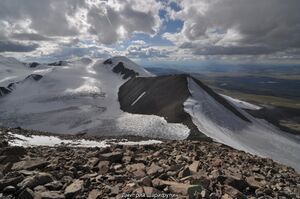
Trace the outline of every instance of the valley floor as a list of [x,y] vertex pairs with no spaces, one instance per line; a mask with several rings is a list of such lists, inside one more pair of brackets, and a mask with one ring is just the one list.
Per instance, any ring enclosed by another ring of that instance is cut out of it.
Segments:
[[5,139],[9,139],[8,132],[3,130],[0,147],[0,198],[51,198],[55,199],[72,198],[87,198],[91,199],[102,198],[140,198],[144,197],[167,198],[300,198],[300,175],[294,169],[274,162],[270,159],[266,159],[233,149],[224,145],[213,142],[187,141],[168,141],[164,140],[160,143],[148,145],[129,145],[113,144],[101,147],[75,147],[62,143],[55,147],[44,146],[30,147],[9,146]]

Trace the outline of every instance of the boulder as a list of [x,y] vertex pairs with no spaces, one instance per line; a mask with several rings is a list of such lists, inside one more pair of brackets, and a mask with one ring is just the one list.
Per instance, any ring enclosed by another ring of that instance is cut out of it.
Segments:
[[113,153],[100,154],[100,155],[99,159],[101,160],[105,160],[109,161],[113,163],[122,163],[123,154],[119,152],[111,152]]
[[19,157],[25,155],[27,152],[25,148],[24,147],[14,146],[8,146],[10,147],[1,148],[0,151],[0,155],[11,156],[15,156]]
[[19,194],[18,198],[21,199],[34,199],[34,193],[31,189],[27,188],[25,189]]
[[181,183],[179,183],[171,181],[162,181],[162,183],[169,186],[169,190],[173,193],[182,195],[187,196],[189,196],[189,198],[194,198],[195,195],[200,194],[202,190],[202,186],[200,185],[193,185]]
[[188,167],[185,168],[181,171],[179,172],[178,176],[179,178],[183,178],[191,175],[190,171]]
[[141,183],[144,187],[145,186],[151,187],[152,186],[152,182],[150,177],[148,176],[145,177],[141,179]]
[[238,190],[233,187],[226,185],[222,188],[224,189],[224,193],[225,193],[232,197],[232,198],[239,199],[244,199],[248,198],[244,195]]
[[189,167],[190,172],[193,174],[197,173],[199,169],[200,162],[198,161],[194,161]]
[[8,186],[4,188],[2,192],[5,194],[14,194],[16,191],[16,187],[14,186]]
[[35,195],[35,199],[65,199],[64,193],[63,195],[61,192],[55,191],[46,191],[44,192],[40,192],[36,194]]
[[90,191],[87,199],[100,199],[102,194],[102,192],[101,191],[97,189],[92,189],[94,190]]
[[68,199],[72,198],[76,196],[82,192],[83,188],[83,183],[85,183],[81,180],[75,180],[73,183],[66,187],[65,191],[64,192],[65,197]]
[[19,176],[6,179],[1,179],[0,182],[0,191],[2,191],[5,187],[10,186],[17,186],[17,184],[23,181],[24,177],[21,175]]
[[48,183],[44,185],[47,189],[51,191],[55,191],[60,190],[63,186],[63,184],[59,181],[55,181]]
[[248,183],[250,187],[255,188],[255,189],[263,187],[265,184],[260,178],[256,178],[255,176],[251,176],[246,178],[246,182]]
[[138,179],[142,178],[146,176],[146,173],[142,170],[137,170],[133,172],[134,177],[137,179]]
[[133,172],[139,170],[143,170],[144,171],[146,167],[145,166],[143,163],[138,163],[134,164],[131,164],[126,166],[126,168],[129,172]]
[[45,173],[39,173],[34,176],[32,176],[25,178],[22,182],[18,184],[18,187],[22,187],[23,188],[27,187],[32,189],[40,185],[44,185],[53,181],[53,178],[51,174]]
[[153,175],[157,175],[163,172],[164,170],[163,168],[159,166],[154,163],[152,163],[149,168],[145,169],[147,170],[147,174],[151,176]]
[[49,162],[46,161],[42,159],[37,159],[33,160],[25,160],[18,162],[14,163],[11,169],[14,170],[29,170],[42,169],[46,167],[48,164],[49,166]]
[[105,174],[109,171],[110,167],[110,161],[101,161],[98,163],[99,173],[100,174]]

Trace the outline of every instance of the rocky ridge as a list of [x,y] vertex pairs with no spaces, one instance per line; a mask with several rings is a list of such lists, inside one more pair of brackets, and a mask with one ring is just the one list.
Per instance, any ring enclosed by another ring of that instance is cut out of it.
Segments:
[[264,159],[239,151],[218,143],[201,141],[165,141],[161,144],[138,146],[130,146],[116,145],[106,148],[78,148],[65,146],[53,147],[34,147],[28,148],[9,146],[7,142],[2,140],[0,147],[0,198],[8,199],[12,198],[29,199],[34,198],[39,199],[87,198],[91,199],[102,198],[143,198],[147,197],[158,198],[261,198],[300,198],[300,176],[294,169],[274,162],[270,159]]

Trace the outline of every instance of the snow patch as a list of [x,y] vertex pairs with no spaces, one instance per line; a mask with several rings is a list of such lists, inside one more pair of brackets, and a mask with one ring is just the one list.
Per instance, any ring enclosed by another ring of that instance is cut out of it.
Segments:
[[238,107],[244,109],[254,110],[258,110],[262,108],[262,107],[246,102],[238,99],[236,99],[226,95],[220,94],[220,95],[233,104]]
[[146,93],[147,92],[143,92],[143,93],[139,95],[141,96],[138,96],[136,100],[131,104],[131,106],[135,105]]
[[63,145],[61,144],[66,145],[72,147],[90,148],[97,147],[102,148],[111,146],[111,144],[126,145],[146,145],[159,144],[163,141],[155,140],[133,141],[128,141],[126,140],[118,142],[115,140],[111,140],[109,139],[101,141],[97,141],[84,139],[72,140],[66,139],[62,139],[58,137],[54,136],[38,135],[26,136],[9,132],[8,135],[14,138],[14,139],[9,141],[9,144],[12,146],[33,147],[40,146],[57,147]]

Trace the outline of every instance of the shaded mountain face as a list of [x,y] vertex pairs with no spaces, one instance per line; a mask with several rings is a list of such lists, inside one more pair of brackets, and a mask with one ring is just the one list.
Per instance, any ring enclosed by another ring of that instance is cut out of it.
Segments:
[[256,106],[236,100],[227,96],[222,96],[216,93],[200,81],[188,75],[175,75],[155,76],[125,57],[116,57],[106,60],[92,60],[88,58],[48,65],[40,64],[35,67],[30,67],[21,63],[14,59],[0,58],[0,82],[1,92],[6,94],[0,98],[0,125],[15,127],[20,126],[24,128],[59,133],[66,133],[70,134],[85,133],[98,136],[111,136],[136,135],[155,138],[172,139],[200,138],[208,137],[237,149],[242,150],[258,155],[272,158],[278,161],[300,169],[300,158],[296,152],[300,150],[299,138],[295,136],[286,134],[270,124],[262,120],[257,120],[240,107],[247,107],[258,108]]
[[121,109],[127,112],[138,114],[146,114],[150,115],[152,114],[160,116],[165,118],[168,122],[177,123],[181,123],[187,126],[192,131],[189,137],[194,136],[202,137],[206,135],[199,132],[197,128],[192,121],[190,115],[185,112],[183,104],[187,99],[190,95],[189,91],[187,87],[187,80],[186,75],[169,75],[171,76],[147,77],[141,77],[133,78],[128,81],[121,86],[119,90],[119,98]]

